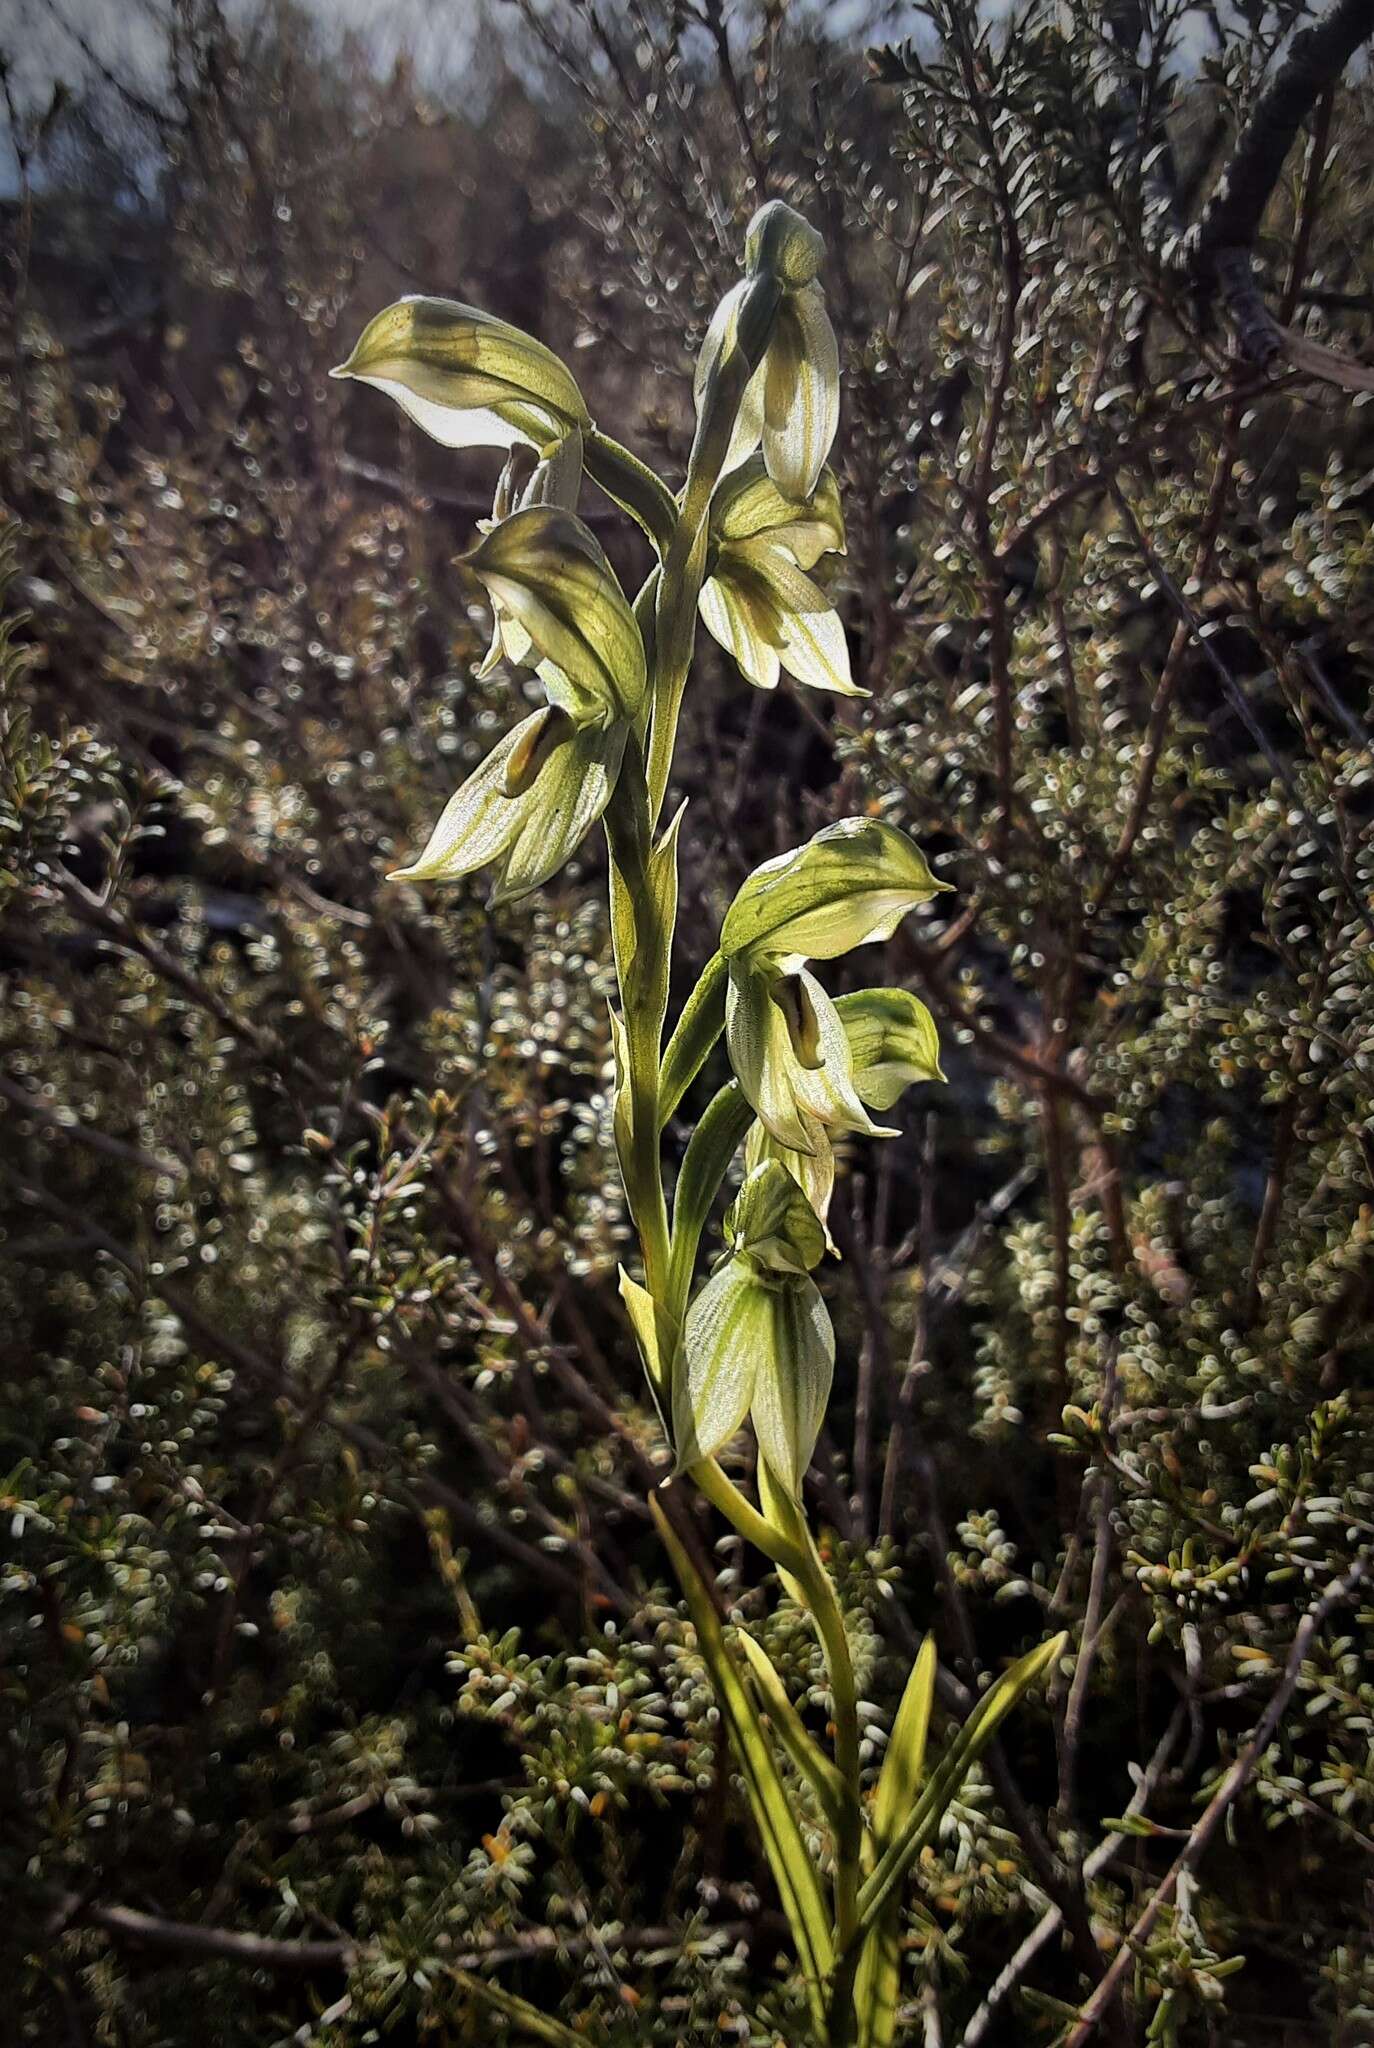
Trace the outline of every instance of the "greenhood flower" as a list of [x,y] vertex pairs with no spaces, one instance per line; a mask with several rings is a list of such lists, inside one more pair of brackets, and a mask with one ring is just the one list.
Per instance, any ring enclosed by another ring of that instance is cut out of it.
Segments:
[[447,447],[530,445],[541,450],[562,439],[572,428],[590,426],[589,414],[574,379],[557,356],[534,338],[487,313],[454,301],[415,295],[391,305],[368,323],[348,359],[330,374],[368,383],[390,395],[423,430]]
[[607,806],[646,686],[646,657],[633,613],[596,540],[575,516],[557,505],[535,504],[520,510],[487,533],[466,561],[486,586],[503,620],[524,635],[550,702],[514,727],[451,799],[419,859],[391,877],[400,880],[453,880],[500,862],[493,903],[508,902],[543,884],[566,862]]
[[[889,1110],[908,1086],[925,1081],[943,1081],[936,1027],[928,1007],[906,989],[874,988],[843,995],[832,1003],[847,1042],[853,1092],[867,1109]],[[761,1118],[753,1123],[746,1138],[744,1160],[747,1171],[772,1158],[782,1165],[802,1189],[817,1219],[826,1229],[826,1249],[836,1251],[826,1223],[835,1180],[835,1157],[831,1134],[836,1127],[802,1111],[799,1116],[810,1148],[802,1152],[781,1144]]]
[[727,472],[742,463],[761,444],[768,473],[787,498],[803,502],[813,493],[837,431],[839,402],[838,350],[817,275],[824,244],[801,216],[777,200],[756,212],[746,237],[747,276],[727,293],[713,316],[696,366],[695,393],[699,409],[715,366],[734,342],[736,325],[759,279],[767,279],[781,292],[766,349],[746,388],[723,465]]
[[810,1273],[823,1254],[823,1234],[799,1188],[776,1162],[766,1162],[749,1173],[724,1221],[728,1253],[692,1304],[685,1323],[683,1368],[674,1378],[674,1420],[679,1470],[710,1456],[734,1435],[750,1414],[761,1452],[778,1481],[796,1497],[815,1446],[833,1375],[834,1338],[829,1316]]
[[643,704],[647,675],[643,642],[631,608],[601,548],[585,524],[561,504],[531,502],[487,530],[477,547],[464,559],[485,586],[504,635],[514,634],[525,653],[513,659],[532,662],[552,702],[567,710],[578,724],[605,723],[619,717],[634,719]]
[[825,1220],[834,1181],[833,1141],[843,1131],[874,1137],[897,1134],[874,1123],[868,1109],[890,1107],[906,1081],[939,1069],[933,1029],[923,1005],[899,992],[865,992],[865,1001],[842,1010],[805,965],[806,958],[833,958],[859,944],[889,936],[902,916],[942,888],[907,835],[878,821],[851,818],[827,828],[803,846],[762,865],[747,879],[723,921],[720,950],[726,962],[725,1029],[732,1067],[761,1127],[750,1136],[747,1164],[780,1163],[802,1187],[818,1219]]
[[844,552],[845,538],[836,478],[827,468],[807,502],[795,503],[786,499],[768,474],[762,456],[754,455],[722,481],[712,503],[708,572],[698,601],[701,618],[717,642],[731,654],[750,681],[763,688],[775,688],[782,668],[810,687],[852,696],[864,694],[852,682],[848,649],[839,616],[822,589],[805,573],[826,552]]
[[[584,436],[581,429],[573,429],[542,458],[525,442],[511,448],[495,489],[491,518],[478,521],[479,533],[489,534],[516,512],[545,503],[575,514],[579,498],[583,471]],[[493,602],[493,633],[487,654],[477,672],[480,680],[488,677],[503,660],[518,668],[529,664],[533,642],[520,622]]]
[[854,817],[827,826],[804,845],[764,862],[746,879],[728,911],[721,931],[721,951],[728,960],[741,959],[758,968],[796,959],[837,957],[860,945],[889,938],[904,915],[950,886],[934,878],[916,845],[898,828],[877,820]]

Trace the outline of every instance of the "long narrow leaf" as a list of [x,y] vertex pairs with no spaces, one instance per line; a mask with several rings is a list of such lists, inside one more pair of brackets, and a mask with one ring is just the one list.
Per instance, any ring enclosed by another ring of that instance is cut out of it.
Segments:
[[660,1118],[666,1123],[713,1048],[724,1027],[727,971],[723,957],[717,952],[706,965],[686,1003],[670,1037],[663,1058],[659,1094]]
[[922,1780],[936,1679],[936,1650],[933,1635],[927,1636],[915,1661],[895,1720],[876,1794],[873,1815],[874,1830],[880,1851],[887,1848],[908,1812]]
[[510,2021],[518,2031],[535,2040],[549,2044],[554,2048],[586,2048],[585,2037],[562,2023],[542,2013],[530,2003],[467,1971],[453,1970],[453,1978],[473,1997]]
[[685,1309],[701,1235],[728,1166],[753,1121],[753,1112],[735,1081],[720,1090],[705,1111],[690,1140],[680,1171],[674,1196],[669,1294],[675,1314],[680,1320]]
[[776,1670],[761,1645],[744,1630],[738,1630],[735,1638],[749,1663],[764,1706],[772,1722],[776,1736],[798,1770],[812,1784],[830,1827],[838,1828],[847,1790],[837,1769],[808,1732],[784,1688]]
[[726,1645],[721,1622],[705,1586],[675,1536],[658,1499],[650,1499],[655,1522],[682,1587],[704,1659],[708,1665],[746,1789],[795,1942],[817,2028],[824,2027],[824,1988],[834,1964],[833,1942],[819,1879],[806,1848],[758,1714]]
[[[934,1637],[928,1635],[913,1666],[894,1725],[873,1806],[873,1836],[879,1855],[890,1846],[912,1806],[922,1779],[934,1692],[936,1660]],[[896,2013],[900,1990],[900,1895],[895,1886],[865,1939],[856,1976],[855,2001],[859,2048],[890,2048],[895,2038]]]
[[856,1939],[866,1935],[884,1906],[925,1846],[970,1769],[994,1737],[1003,1720],[1063,1652],[1069,1637],[1063,1632],[1018,1661],[980,1701],[918,1799],[901,1832],[882,1854],[877,1866],[860,1893]]

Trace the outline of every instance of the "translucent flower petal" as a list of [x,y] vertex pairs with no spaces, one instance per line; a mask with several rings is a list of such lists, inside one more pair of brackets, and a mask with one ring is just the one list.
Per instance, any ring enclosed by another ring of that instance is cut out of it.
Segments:
[[778,1000],[778,977],[732,962],[726,996],[726,1037],[731,1063],[745,1097],[781,1147],[808,1156],[815,1152],[815,1125],[877,1137],[896,1134],[874,1125],[854,1088],[848,1043],[834,1005],[815,977],[803,970],[796,976],[816,1027],[816,1053],[805,1059],[799,1051],[785,1004]]
[[[694,399],[699,413],[712,374],[733,337],[743,302],[750,289],[750,279],[741,280],[725,294],[712,316],[694,371]],[[765,358],[749,381],[739,407],[725,458],[721,466],[722,474],[735,469],[758,448],[763,434]]]
[[[555,724],[564,714],[542,710],[519,722],[450,799],[423,852],[413,864],[392,873],[391,880],[452,882],[501,861],[494,902],[508,901],[547,881],[572,854],[608,802],[626,742],[626,727],[576,729]],[[555,737],[532,779],[514,795],[506,793],[515,767],[551,733]]]
[[771,1340],[773,1317],[769,1290],[743,1261],[727,1259],[706,1283],[687,1312],[682,1360],[674,1383],[674,1429],[679,1470],[712,1455],[739,1430],[748,1411],[759,1361]]
[[837,479],[829,468],[824,469],[812,496],[801,504],[785,497],[767,471],[762,455],[755,453],[720,484],[712,502],[711,528],[723,544],[766,539],[772,546],[784,548],[803,570],[810,569],[825,552],[845,552],[846,540]]
[[734,659],[750,682],[763,689],[776,689],[780,673],[780,660],[777,648],[759,629],[744,594],[724,578],[711,577],[704,583],[698,602],[700,616],[712,636]]
[[738,581],[742,588],[756,590],[755,614],[764,608],[770,613],[781,665],[806,686],[847,696],[868,695],[853,683],[848,648],[840,618],[823,591],[783,551],[761,538],[723,548],[716,568],[722,582]]
[[835,1340],[830,1317],[814,1281],[784,1281],[771,1289],[771,1328],[759,1354],[750,1413],[761,1454],[776,1477],[794,1497],[799,1497],[824,1417],[833,1379]]
[[348,359],[331,374],[368,382],[388,392],[432,436],[446,446],[489,445],[507,448],[524,439],[539,447],[589,419],[575,380],[557,356],[533,337],[479,309],[445,299],[410,296],[385,309],[368,323]]
[[831,959],[867,942],[888,937],[905,914],[949,886],[936,880],[913,842],[899,829],[876,819],[850,818],[825,828],[810,841],[761,865],[745,880],[726,915],[721,931],[721,950],[729,959],[747,957],[757,966],[791,957]]
[[755,1120],[747,1135],[743,1155],[746,1172],[770,1160],[778,1162],[797,1183],[825,1233],[825,1250],[836,1256],[837,1249],[828,1229],[828,1213],[835,1182],[835,1157],[828,1133],[825,1126],[803,1118],[812,1150],[808,1153],[801,1153],[779,1144],[762,1120]]
[[837,345],[820,284],[811,283],[784,297],[764,364],[764,422],[761,441],[768,472],[784,496],[799,501],[807,499],[815,489],[836,435],[839,411],[839,362]]
[[499,613],[521,626],[542,662],[552,664],[550,695],[579,723],[603,722],[613,717],[635,717],[646,687],[646,661],[642,638],[630,606],[597,541],[577,515],[555,505],[541,504],[524,508],[488,531],[466,560],[485,585]]
[[760,1269],[802,1277],[818,1264],[824,1253],[824,1234],[798,1183],[778,1160],[765,1160],[748,1172],[725,1218],[725,1237],[737,1255],[747,1255]]
[[906,1087],[918,1082],[942,1081],[937,1028],[928,1007],[913,994],[903,989],[877,988],[854,992],[837,999],[835,1005],[850,1048],[855,1090],[868,1106],[882,1110],[891,1108]]

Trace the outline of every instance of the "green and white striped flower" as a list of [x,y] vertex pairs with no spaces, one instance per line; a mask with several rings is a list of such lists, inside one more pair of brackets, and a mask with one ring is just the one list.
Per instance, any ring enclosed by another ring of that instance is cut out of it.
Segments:
[[825,1410],[833,1374],[834,1337],[829,1315],[810,1273],[823,1254],[822,1232],[798,1186],[775,1161],[750,1171],[724,1221],[729,1251],[689,1308],[685,1326],[683,1368],[674,1378],[674,1421],[679,1470],[712,1456],[751,1417],[761,1453],[778,1480],[793,1496],[799,1495]]
[[699,410],[716,366],[729,349],[752,289],[764,278],[779,289],[780,297],[765,351],[744,392],[722,469],[733,470],[762,445],[767,472],[784,495],[795,502],[806,501],[815,489],[835,437],[839,407],[839,354],[817,274],[823,249],[820,236],[792,209],[775,200],[756,212],[746,236],[747,275],[725,295],[712,318],[695,370],[695,395]]
[[646,654],[632,611],[596,539],[575,515],[555,504],[531,504],[491,529],[466,561],[484,583],[507,629],[517,631],[550,700],[506,736],[449,802],[420,858],[392,879],[447,881],[500,863],[493,904],[512,900],[543,884],[566,862],[607,806],[646,687]]
[[456,301],[413,294],[385,309],[368,323],[348,358],[330,374],[367,383],[391,396],[422,429],[445,447],[511,447],[523,443],[543,452],[575,428],[590,427],[589,413],[574,379],[559,358],[541,342],[492,315]]
[[[491,518],[477,522],[479,533],[488,534],[517,512],[546,503],[575,514],[582,484],[584,442],[581,428],[574,428],[542,458],[524,442],[511,448],[495,490]],[[529,665],[533,646],[529,633],[514,615],[493,599],[493,632],[488,652],[477,672],[479,679],[487,678],[503,660],[516,668]]]
[[748,1142],[747,1164],[781,1163],[799,1184],[821,1222],[826,1218],[834,1180],[833,1144],[837,1135],[893,1136],[895,1130],[874,1123],[868,1109],[890,1107],[908,1080],[939,1074],[934,1028],[923,1005],[899,991],[865,991],[862,1000],[833,1001],[805,964],[808,958],[833,958],[859,945],[890,936],[902,916],[946,886],[936,881],[915,845],[898,829],[875,820],[849,819],[827,828],[803,846],[762,865],[746,880],[725,918],[720,949],[726,963],[725,1031],[732,1067],[759,1123]]
[[[854,1092],[866,1109],[889,1110],[908,1086],[927,1081],[943,1081],[936,1026],[927,1006],[906,989],[872,988],[841,996],[832,1003],[847,1041]],[[801,1113],[810,1150],[800,1152],[780,1143],[761,1118],[753,1122],[746,1139],[744,1158],[746,1172],[770,1159],[778,1161],[799,1185],[826,1232],[826,1249],[836,1251],[828,1232],[828,1213],[835,1182],[834,1124]]]
[[762,456],[757,453],[723,479],[712,501],[707,575],[698,601],[702,622],[752,683],[766,689],[776,688],[782,668],[809,687],[851,696],[866,694],[853,684],[844,627],[825,593],[807,574],[823,554],[845,550],[845,536],[836,478],[825,468],[810,499],[796,504],[785,497],[769,475]]

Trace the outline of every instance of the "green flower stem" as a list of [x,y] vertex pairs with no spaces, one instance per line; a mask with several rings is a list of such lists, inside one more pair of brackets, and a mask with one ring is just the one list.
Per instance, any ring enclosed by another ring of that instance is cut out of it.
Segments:
[[731,1523],[737,1532],[783,1570],[798,1577],[802,1566],[802,1548],[764,1517],[726,1475],[716,1459],[708,1458],[692,1466],[689,1475],[702,1493]]
[[774,1503],[776,1519],[760,1514],[712,1458],[691,1467],[690,1475],[703,1493],[743,1537],[759,1549],[794,1581],[817,1629],[826,1663],[832,1698],[836,1765],[847,1791],[836,1846],[835,1894],[837,1950],[852,1940],[857,1920],[862,1851],[857,1693],[842,1612],[832,1583],[798,1506],[789,1500]]
[[848,1792],[836,1845],[835,1878],[836,1946],[842,1952],[852,1939],[857,1923],[863,1835],[861,1803],[857,1694],[852,1661],[840,1603],[799,1505],[776,1488],[769,1504],[773,1516],[789,1525],[786,1532],[801,1560],[793,1572],[818,1633],[826,1663],[832,1697],[835,1761]]
[[641,527],[662,560],[669,549],[678,518],[677,500],[656,474],[617,441],[593,425],[584,429],[584,466],[591,479]]
[[[659,1089],[662,1007],[673,935],[672,922],[651,882],[649,834],[643,764],[637,746],[628,747],[614,795],[604,817],[614,872],[612,884],[613,914],[623,899],[632,931],[617,937],[617,960],[625,1025],[630,1109],[628,1150],[621,1160],[628,1202],[640,1240],[646,1289],[660,1306],[668,1306],[670,1294],[670,1229],[661,1169]],[[659,1400],[671,1399],[671,1388],[660,1388]]]
[[664,560],[656,617],[656,674],[648,764],[650,819],[656,824],[666,795],[682,701],[692,658],[698,601],[706,571],[710,501],[728,455],[739,410],[753,373],[764,358],[783,297],[781,285],[770,276],[753,278],[730,343],[712,370],[700,399],[697,424],[674,532]]

